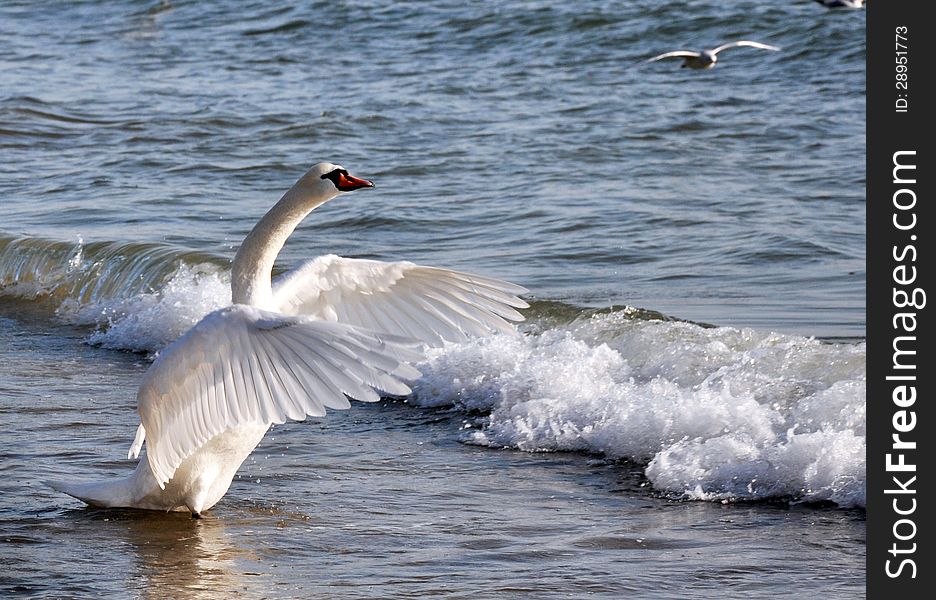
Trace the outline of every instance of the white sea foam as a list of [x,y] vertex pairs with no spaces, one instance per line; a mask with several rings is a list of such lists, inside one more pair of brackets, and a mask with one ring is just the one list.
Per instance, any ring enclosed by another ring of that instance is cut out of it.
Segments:
[[425,376],[415,384],[412,402],[422,406],[450,406],[486,415],[463,434],[469,443],[534,451],[563,450],[585,451],[647,464],[646,475],[657,490],[682,497],[711,500],[750,500],[770,498],[834,502],[844,507],[865,505],[865,344],[827,344],[801,337],[730,328],[708,329],[685,323],[631,320],[621,312],[592,318],[583,323],[511,339],[503,336],[435,350],[420,368]]
[[180,264],[179,268],[160,290],[127,297],[110,298],[83,304],[66,301],[59,309],[59,314],[67,320],[80,324],[96,325],[97,329],[89,338],[89,342],[108,348],[155,353],[193,326],[204,316],[212,311],[230,304],[230,286],[228,274],[211,265],[192,265]]

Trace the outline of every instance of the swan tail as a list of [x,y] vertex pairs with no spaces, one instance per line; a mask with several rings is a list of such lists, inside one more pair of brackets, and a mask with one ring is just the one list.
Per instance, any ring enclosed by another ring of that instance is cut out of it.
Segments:
[[73,497],[95,507],[113,507],[126,506],[126,498],[127,478],[108,481],[83,483],[59,481],[43,481],[44,484],[57,491]]
[[128,459],[136,459],[138,458],[145,439],[145,427],[140,423],[136,432],[134,440],[128,454]]

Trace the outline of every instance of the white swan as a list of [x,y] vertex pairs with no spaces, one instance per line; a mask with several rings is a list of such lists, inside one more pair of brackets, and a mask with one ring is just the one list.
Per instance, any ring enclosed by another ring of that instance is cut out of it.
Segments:
[[514,332],[507,320],[519,321],[524,318],[514,309],[528,306],[516,296],[526,289],[500,280],[404,262],[392,263],[327,256],[311,260],[271,281],[273,263],[290,234],[313,209],[341,193],[372,186],[371,182],[351,176],[342,166],[322,162],[312,167],[253,228],[236,254],[232,267],[232,306],[211,313],[163,351],[145,374],[137,395],[141,423],[128,455],[138,457],[145,439],[145,457],[128,478],[96,483],[47,482],[51,487],[96,506],[188,511],[197,516],[217,503],[226,492],[236,472],[272,424],[324,415],[326,408],[349,408],[348,397],[371,402],[381,398],[375,390],[403,396],[410,390],[401,380],[420,376],[409,363],[422,357],[416,347],[493,331]]
[[661,54],[647,60],[646,62],[653,62],[669,58],[684,58],[682,66],[694,69],[707,69],[713,67],[717,61],[717,54],[728,48],[739,47],[752,47],[774,51],[780,51],[779,47],[769,45],[758,42],[743,40],[723,44],[711,50],[703,50],[699,52],[691,51],[672,51]]

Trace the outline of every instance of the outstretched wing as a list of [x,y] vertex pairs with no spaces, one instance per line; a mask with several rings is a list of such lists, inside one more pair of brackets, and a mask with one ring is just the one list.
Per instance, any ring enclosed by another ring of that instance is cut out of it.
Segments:
[[510,321],[521,321],[525,318],[514,309],[529,306],[516,295],[526,292],[525,288],[501,280],[439,268],[419,266],[409,262],[386,262],[358,259],[351,259],[328,255],[307,262],[277,279],[273,285],[274,300],[285,314],[302,314],[326,321],[339,322],[417,339],[428,344],[437,344],[443,341],[463,341],[470,335],[481,335],[493,332],[514,332]]
[[348,397],[364,401],[377,401],[380,397],[376,390],[402,395],[409,393],[409,388],[397,378],[418,378],[419,372],[404,362],[421,358],[413,348],[417,342],[337,323],[317,321],[307,317],[281,315],[242,305],[235,305],[209,314],[188,332],[165,349],[149,369],[138,392],[138,407],[142,424],[130,453],[137,456],[145,435],[148,463],[162,488],[182,462],[213,437],[226,430],[247,423],[270,424],[325,415],[325,408],[349,408]]
[[775,51],[780,51],[779,47],[752,41],[742,40],[724,44],[710,51],[714,55],[726,49],[736,47],[752,47]]
[[661,54],[647,60],[646,62],[652,62],[664,59],[671,58],[696,58],[700,56],[700,52],[686,51],[672,51],[665,53]]

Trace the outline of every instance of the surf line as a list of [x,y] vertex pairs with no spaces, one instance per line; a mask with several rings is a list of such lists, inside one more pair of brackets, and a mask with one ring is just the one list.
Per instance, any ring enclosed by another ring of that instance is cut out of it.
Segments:
[[892,389],[891,399],[894,406],[892,416],[891,453],[885,454],[885,469],[891,478],[884,493],[892,498],[891,506],[894,520],[891,529],[893,543],[888,553],[894,557],[885,562],[885,573],[892,579],[907,575],[915,580],[918,568],[913,557],[917,551],[915,514],[918,506],[916,494],[917,464],[912,454],[918,449],[913,433],[917,426],[917,412],[912,409],[917,399],[917,370],[916,358],[918,314],[926,305],[926,291],[918,285],[917,255],[917,214],[914,209],[917,203],[917,195],[912,186],[916,185],[916,151],[904,150],[893,153],[892,183],[897,187],[892,196],[892,224],[900,234],[905,236],[903,245],[893,244],[892,299],[893,312],[892,325],[895,332],[892,341],[893,352],[890,373],[884,377]]

